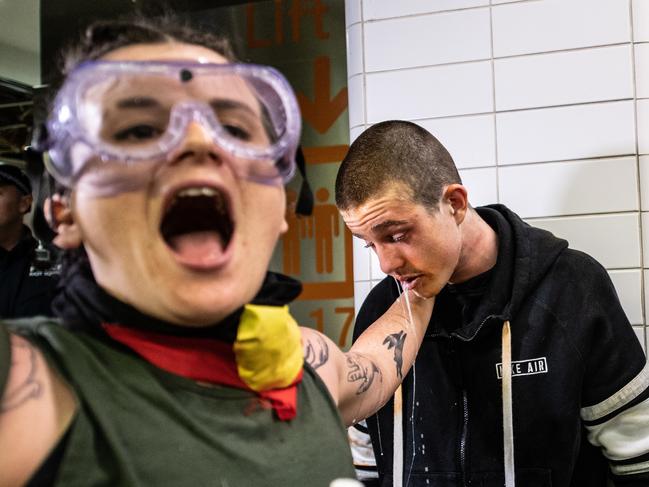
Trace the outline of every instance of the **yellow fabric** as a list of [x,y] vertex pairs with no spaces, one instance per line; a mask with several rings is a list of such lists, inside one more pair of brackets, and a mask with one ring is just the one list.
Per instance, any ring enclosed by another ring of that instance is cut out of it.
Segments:
[[303,362],[303,355],[300,329],[289,313],[288,306],[280,306],[246,305],[241,317],[236,340],[233,347],[237,364],[239,376],[252,390],[259,391],[287,387],[296,379],[302,368]]

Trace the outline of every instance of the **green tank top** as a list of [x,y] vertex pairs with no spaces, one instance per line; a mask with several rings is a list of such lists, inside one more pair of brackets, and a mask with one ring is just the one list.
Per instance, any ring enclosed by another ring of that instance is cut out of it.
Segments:
[[234,487],[263,486],[291,487],[295,486],[326,487],[336,478],[355,478],[347,437],[337,410],[324,384],[310,367],[305,366],[303,379],[298,388],[298,414],[292,421],[281,421],[250,392],[223,386],[205,387],[185,378],[165,372],[134,355],[84,334],[72,333],[53,321],[16,320],[7,324],[9,329],[22,335],[40,348],[48,360],[65,378],[77,395],[79,407],[69,431],[67,444],[56,482],[56,486],[127,486],[131,487],[194,486]]

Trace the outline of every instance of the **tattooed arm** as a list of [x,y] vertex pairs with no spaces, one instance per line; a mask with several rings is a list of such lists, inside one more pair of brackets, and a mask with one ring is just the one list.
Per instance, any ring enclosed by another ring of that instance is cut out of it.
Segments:
[[[70,390],[63,382],[47,365],[40,351],[27,340],[19,336],[9,334],[11,357],[7,380],[4,390],[0,391],[0,456],[0,487],[10,487],[23,485],[34,473],[63,434],[70,423],[75,410],[75,400]],[[6,331],[0,328],[0,333]]]
[[362,334],[347,353],[343,353],[330,339],[312,329],[303,328],[302,334],[305,359],[316,371],[324,381],[337,404],[346,424],[351,425],[374,413],[387,402],[403,379],[414,361],[432,312],[434,298],[422,299],[410,292],[409,297],[414,322],[411,326],[403,297],[398,300],[376,321]]

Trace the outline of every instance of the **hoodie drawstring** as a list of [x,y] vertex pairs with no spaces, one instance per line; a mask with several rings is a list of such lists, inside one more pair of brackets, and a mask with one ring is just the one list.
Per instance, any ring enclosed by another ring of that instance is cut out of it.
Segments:
[[514,456],[513,422],[512,405],[512,386],[511,337],[510,322],[505,320],[502,330],[502,400],[503,422],[504,459],[505,479],[505,487],[515,487]]
[[402,388],[400,384],[394,394],[393,441],[393,487],[402,487],[403,483],[403,416],[402,393]]

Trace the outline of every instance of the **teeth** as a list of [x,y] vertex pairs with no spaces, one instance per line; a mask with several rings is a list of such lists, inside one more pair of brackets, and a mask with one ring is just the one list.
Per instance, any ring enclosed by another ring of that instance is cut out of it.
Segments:
[[216,210],[222,213],[226,213],[226,206],[221,193],[215,189],[210,187],[191,187],[182,190],[178,193],[176,195],[171,202],[168,209],[172,208],[176,204],[177,204],[180,198],[184,198],[204,196],[213,198]]
[[185,197],[206,196],[213,196],[217,195],[217,191],[215,189],[208,187],[194,187],[190,188],[187,188],[179,192],[177,196],[180,197]]

